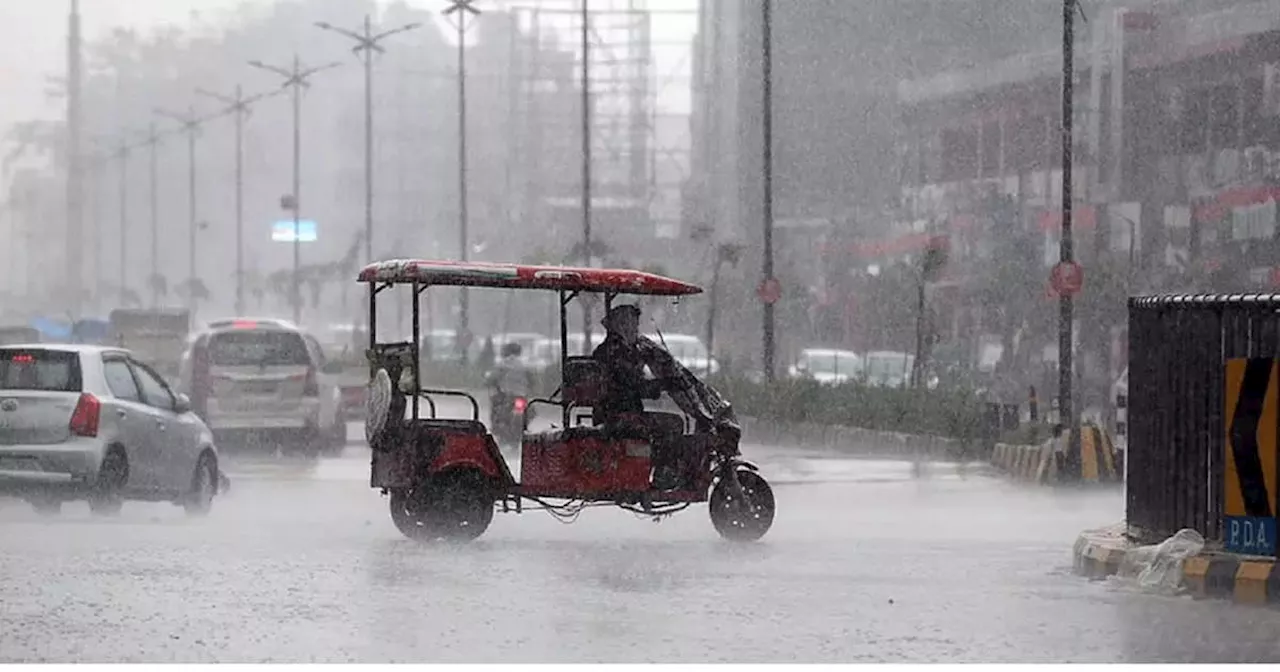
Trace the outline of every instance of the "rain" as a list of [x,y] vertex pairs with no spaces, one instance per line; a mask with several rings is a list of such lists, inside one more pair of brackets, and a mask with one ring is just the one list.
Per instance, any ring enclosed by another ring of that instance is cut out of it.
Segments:
[[1275,265],[1280,144],[1280,0],[2,0],[0,13],[0,471],[0,663],[1183,663],[1280,661],[1279,620],[1274,589],[1278,482]]

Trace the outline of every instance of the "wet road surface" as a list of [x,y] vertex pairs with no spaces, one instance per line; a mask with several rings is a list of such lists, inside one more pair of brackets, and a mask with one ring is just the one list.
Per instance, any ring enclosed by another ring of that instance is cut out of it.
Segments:
[[1280,661],[1280,611],[1142,594],[1123,584],[1087,582],[1070,574],[1070,548],[1079,530],[1116,521],[1122,504],[1118,493],[1030,491],[976,471],[932,464],[918,474],[907,464],[844,461],[777,448],[748,448],[774,482],[780,509],[774,528],[761,544],[736,548],[717,539],[702,505],[657,524],[614,509],[587,509],[575,525],[565,525],[540,512],[500,515],[480,542],[461,548],[423,546],[400,537],[388,517],[386,499],[367,487],[367,450],[352,444],[342,456],[312,464],[239,457],[229,466],[235,486],[206,520],[189,520],[172,505],[129,503],[118,519],[94,520],[83,503],[68,504],[59,518],[41,519],[20,502],[0,501],[0,662],[240,662],[333,661],[386,662],[582,662],[1147,661]]

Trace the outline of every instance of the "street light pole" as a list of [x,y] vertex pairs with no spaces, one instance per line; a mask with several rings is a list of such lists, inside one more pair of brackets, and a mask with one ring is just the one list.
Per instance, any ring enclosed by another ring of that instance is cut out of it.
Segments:
[[293,191],[286,203],[293,212],[293,264],[291,298],[294,323],[301,323],[300,262],[300,205],[301,125],[301,88],[310,86],[307,79],[316,73],[341,65],[336,63],[304,69],[297,54],[294,54],[291,70],[266,64],[260,61],[250,61],[249,65],[275,74],[286,79],[280,88],[291,88],[293,115]]
[[149,125],[147,143],[149,147],[149,183],[150,217],[150,277],[148,283],[151,289],[151,303],[152,309],[158,307],[159,299],[159,288],[157,284],[159,275],[158,266],[158,233],[159,229],[158,206],[158,150],[159,138],[156,124],[153,120]]
[[66,116],[68,169],[66,185],[66,238],[65,242],[69,308],[72,314],[79,316],[85,287],[83,272],[83,161],[81,145],[82,125],[81,89],[82,79],[81,19],[78,0],[71,0],[68,17],[67,57],[67,101]]
[[377,34],[373,33],[372,17],[366,14],[363,24],[363,34],[333,26],[325,21],[314,24],[319,28],[345,36],[357,43],[352,52],[362,54],[365,80],[365,245],[367,261],[373,262],[373,219],[374,188],[373,179],[374,172],[373,149],[374,142],[373,125],[373,62],[374,52],[385,53],[379,42],[395,34],[420,28],[421,23],[412,23]]
[[244,97],[242,87],[237,84],[233,96],[226,96],[203,89],[196,89],[197,93],[213,98],[228,105],[224,113],[233,115],[235,126],[235,186],[236,252],[235,271],[236,277],[234,309],[237,315],[245,315],[244,290],[244,269],[243,265],[244,247],[243,233],[244,223],[244,208],[243,197],[244,177],[243,162],[244,122],[250,114],[249,105],[272,94],[261,94],[247,98]]
[[[581,168],[582,194],[582,218],[584,266],[590,266],[592,257],[592,184],[591,177],[592,155],[590,59],[590,17],[588,0],[581,0],[581,32],[582,70],[581,103],[582,109],[581,120],[582,164]],[[591,350],[592,316],[591,305],[583,301],[583,314],[584,354],[589,354]]]
[[[763,148],[763,262],[762,273],[764,282],[770,282],[774,276],[773,239],[773,150],[772,51],[772,0],[762,0],[762,36]],[[765,301],[763,308],[763,366],[766,380],[772,382],[775,378],[775,314],[773,301]]]
[[128,208],[128,166],[130,151],[128,145],[122,144],[118,151],[119,167],[118,171],[119,185],[119,212],[120,220],[119,229],[118,290],[120,307],[125,307],[127,303],[127,252],[129,235]]
[[[1076,0],[1063,0],[1063,32],[1062,109],[1061,132],[1062,154],[1062,186],[1060,259],[1061,263],[1072,263],[1074,256],[1072,233],[1073,141],[1074,16],[1077,9]],[[1059,423],[1069,431],[1069,455],[1074,460],[1079,456],[1080,438],[1072,401],[1074,305],[1070,292],[1062,291],[1060,295],[1059,344]]]
[[179,123],[186,134],[188,142],[188,200],[189,220],[188,243],[188,268],[189,272],[188,285],[188,309],[196,313],[195,281],[198,275],[196,248],[198,226],[197,217],[197,175],[196,142],[199,127],[206,119],[197,118],[194,106],[190,106],[186,113],[176,113],[157,108],[156,113],[173,119]]
[[[458,70],[458,168],[460,261],[467,262],[469,257],[467,155],[466,88],[466,49],[467,13],[477,17],[481,11],[473,6],[474,0],[448,0],[451,4],[442,13],[447,16],[457,12],[456,23],[458,42],[457,64]],[[462,361],[466,362],[470,339],[469,320],[469,293],[467,287],[461,286],[459,297],[459,325],[457,342]]]

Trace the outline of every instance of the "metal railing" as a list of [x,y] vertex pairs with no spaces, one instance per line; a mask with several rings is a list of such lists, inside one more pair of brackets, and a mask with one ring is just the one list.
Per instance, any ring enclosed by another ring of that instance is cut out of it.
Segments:
[[1224,541],[1224,507],[1228,466],[1227,367],[1231,359],[1280,357],[1280,294],[1257,295],[1182,295],[1135,297],[1129,300],[1130,368],[1128,402],[1128,454],[1126,512],[1130,535],[1156,542],[1184,528],[1193,528],[1210,541]]

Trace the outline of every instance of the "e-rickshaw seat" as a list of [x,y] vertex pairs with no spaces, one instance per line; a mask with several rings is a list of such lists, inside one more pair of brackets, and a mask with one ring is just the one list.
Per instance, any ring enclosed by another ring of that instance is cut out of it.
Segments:
[[563,402],[575,408],[594,407],[603,399],[607,380],[604,368],[591,357],[569,357],[565,362],[563,369],[562,396]]
[[444,418],[421,418],[415,421],[410,421],[414,427],[423,432],[440,431],[451,433],[470,434],[477,434],[482,435],[488,433],[484,424],[476,420],[468,419]]

